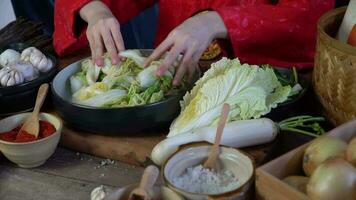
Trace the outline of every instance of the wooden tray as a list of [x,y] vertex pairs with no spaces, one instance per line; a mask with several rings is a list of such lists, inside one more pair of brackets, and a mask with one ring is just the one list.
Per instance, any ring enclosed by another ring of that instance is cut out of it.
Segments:
[[[271,200],[297,200],[308,199],[306,194],[300,192],[291,187],[282,181],[282,179],[288,176],[293,175],[298,175],[302,174],[302,162],[304,151],[309,143],[307,143],[283,155],[260,167],[256,171],[256,190],[258,199]],[[339,138],[347,142],[356,136],[356,120],[349,122],[344,124],[330,131],[328,134],[333,137]]]

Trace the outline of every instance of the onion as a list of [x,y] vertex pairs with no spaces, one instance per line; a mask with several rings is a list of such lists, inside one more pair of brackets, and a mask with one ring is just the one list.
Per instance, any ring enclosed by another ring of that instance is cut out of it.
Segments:
[[354,137],[350,142],[348,145],[346,153],[347,162],[348,161],[352,164],[353,164],[354,167],[356,167],[356,137]]
[[340,158],[333,158],[326,161],[317,168],[311,177],[309,182],[307,185],[307,194],[310,200],[356,200],[356,170],[351,164],[344,160]]
[[306,149],[303,158],[303,169],[305,173],[305,174],[310,177],[313,172],[321,163],[329,158],[336,157],[344,157],[344,152],[346,151],[347,147],[347,143],[339,139],[330,137],[328,136],[322,136],[322,137],[315,139]]

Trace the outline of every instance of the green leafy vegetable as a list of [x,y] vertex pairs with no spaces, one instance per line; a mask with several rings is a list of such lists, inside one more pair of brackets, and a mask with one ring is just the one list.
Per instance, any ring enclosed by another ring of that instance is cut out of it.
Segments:
[[71,77],[70,80],[73,96],[73,100],[77,103],[98,107],[120,107],[142,105],[160,101],[166,97],[164,96],[172,90],[178,90],[184,87],[174,88],[172,85],[172,80],[174,71],[174,67],[171,66],[167,72],[163,76],[158,77],[154,74],[161,61],[154,61],[147,68],[143,68],[144,57],[137,51],[133,50],[129,50],[120,53],[120,55],[126,57],[126,59],[118,65],[112,65],[110,58],[106,53],[104,56],[104,67],[98,67],[92,63],[88,58],[82,62],[82,69]]
[[263,115],[269,113],[271,109],[276,107],[278,103],[284,102],[288,98],[291,88],[289,85],[283,86],[279,81],[273,69],[269,67],[259,67],[255,65],[241,64],[238,59],[231,60],[224,58],[213,64],[212,66],[196,84],[194,88],[184,96],[181,106],[182,110],[180,115],[172,125],[168,137],[169,137],[198,128],[212,125],[217,123],[223,104],[226,103],[230,104],[230,108],[229,121],[237,120],[241,120],[253,118],[258,118]]
[[280,129],[284,131],[287,131],[299,133],[310,136],[315,137],[317,137],[325,133],[324,129],[323,129],[318,122],[326,121],[323,117],[314,117],[306,115],[304,116],[298,116],[290,118],[289,118],[278,123]]
[[111,90],[104,92],[99,95],[93,96],[81,102],[81,104],[85,105],[98,107],[102,107],[106,105],[110,105],[113,102],[115,102],[122,98],[126,93],[126,91],[125,90],[121,90],[115,89],[116,90]]

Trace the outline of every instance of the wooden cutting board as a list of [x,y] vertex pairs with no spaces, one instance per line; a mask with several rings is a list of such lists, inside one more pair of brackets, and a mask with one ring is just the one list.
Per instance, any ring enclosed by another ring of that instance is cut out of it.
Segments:
[[[166,132],[148,133],[144,133],[133,136],[125,136],[125,134],[115,135],[116,136],[100,135],[91,133],[76,131],[64,125],[60,143],[63,146],[76,151],[106,158],[117,160],[126,163],[139,166],[145,166],[150,163],[149,157],[154,146],[165,138]],[[271,144],[268,144],[241,149],[243,150],[251,155],[255,160],[256,165],[259,166],[265,157],[267,152],[271,148]]]
[[130,164],[142,166],[149,162],[148,158],[153,148],[157,143],[165,138],[165,133],[157,133],[141,134],[133,136],[124,136],[120,135],[116,136],[101,135],[76,131],[65,126],[64,125],[62,133],[60,144],[63,146],[79,152],[82,152],[101,157],[106,158],[117,160]]

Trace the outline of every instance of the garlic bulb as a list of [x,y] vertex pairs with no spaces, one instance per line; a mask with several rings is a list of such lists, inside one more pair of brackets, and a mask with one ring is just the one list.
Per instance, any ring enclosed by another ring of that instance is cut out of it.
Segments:
[[50,70],[53,66],[53,64],[52,60],[46,57],[41,51],[34,47],[29,47],[22,51],[21,56],[21,60],[28,61],[41,72],[46,72]]
[[23,83],[24,82],[24,78],[22,74],[15,69],[8,67],[6,67],[0,70],[0,85],[5,87],[6,86],[11,86]]
[[37,69],[29,62],[21,61],[19,61],[10,65],[8,65],[10,68],[15,69],[22,74],[24,78],[26,81],[30,81],[38,77],[39,75],[39,73]]
[[0,65],[4,67],[19,60],[20,60],[20,53],[12,49],[8,49],[6,50],[2,53],[0,55]]
[[91,200],[102,200],[106,197],[106,193],[105,189],[103,185],[102,185],[98,187],[94,189],[93,189],[90,196],[91,196]]

